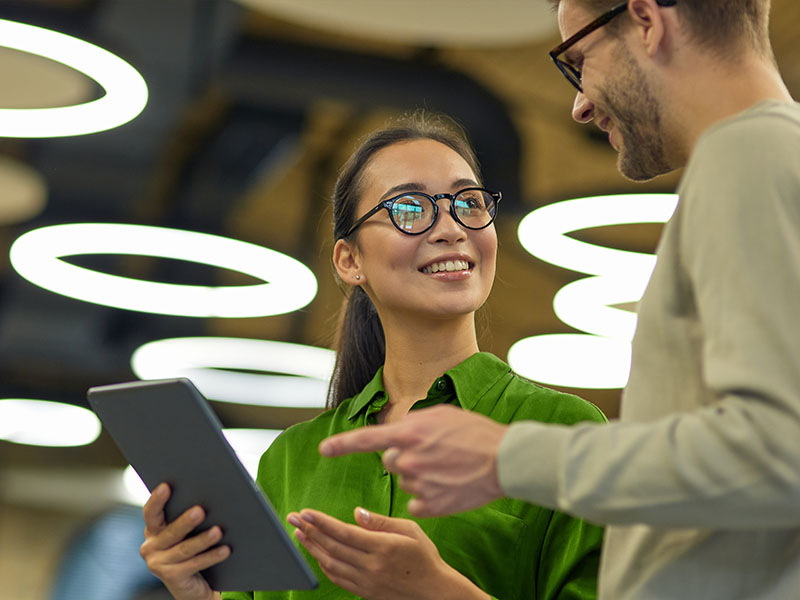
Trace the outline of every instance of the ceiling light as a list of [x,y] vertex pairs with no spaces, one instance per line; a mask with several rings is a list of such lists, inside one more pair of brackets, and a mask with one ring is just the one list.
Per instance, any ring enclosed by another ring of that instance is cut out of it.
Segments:
[[28,399],[0,399],[0,439],[18,444],[59,447],[81,446],[90,444],[96,440],[101,430],[100,422],[93,412],[84,408],[59,402]]
[[147,103],[148,95],[147,85],[141,75],[128,63],[111,53],[90,43],[51,30],[11,21],[0,19],[0,46],[34,54],[56,61],[83,73],[97,82],[107,92],[100,98],[86,103],[69,106],[45,108],[0,108],[0,137],[36,138],[80,135],[108,130],[128,122],[141,113]]
[[[10,263],[20,275],[32,283],[53,292],[87,302],[142,312],[195,317],[257,317],[287,313],[307,305],[317,294],[317,282],[313,273],[302,263],[274,250],[229,238],[181,230],[138,225],[81,223],[58,225],[33,230],[19,237],[10,248]],[[108,254],[141,255],[182,260],[214,266],[247,274],[266,282],[262,284],[217,287],[160,283],[111,275],[73,265],[59,258],[87,254]]]
[[651,254],[619,250],[576,240],[566,234],[582,229],[632,223],[666,222],[675,210],[678,196],[673,194],[632,194],[575,199],[548,205],[530,213],[519,223],[518,234],[522,246],[537,258],[555,265],[592,276],[574,281],[561,288],[554,297],[554,312],[565,324],[589,334],[558,334],[535,336],[521,340],[512,346],[508,355],[509,364],[521,375],[546,384],[580,388],[616,388],[625,386],[630,368],[630,342],[636,327],[636,314],[614,305],[635,303],[642,297],[655,265],[656,257]]
[[187,377],[206,397],[217,401],[269,406],[320,408],[325,406],[328,386],[335,360],[335,352],[328,349],[284,342],[237,338],[209,337],[191,337],[156,340],[143,345],[134,352],[131,359],[132,370],[140,379],[157,379]]
[[508,353],[508,364],[521,376],[549,385],[579,388],[606,389],[623,388],[627,380],[630,369],[630,342],[591,335],[577,334],[549,334],[530,337],[519,341],[512,345]]
[[[256,479],[258,467],[261,456],[281,432],[281,430],[269,429],[224,429],[223,433],[241,462],[252,478]],[[143,505],[150,496],[150,492],[135,470],[130,465],[124,469],[122,476],[125,491],[123,501],[137,505]]]
[[463,47],[504,46],[540,41],[558,34],[555,18],[546,3],[523,0],[494,0],[490,11],[485,2],[465,2],[461,0],[404,0],[400,2],[366,2],[362,0],[339,0],[332,2],[313,0],[237,0],[243,5],[310,27],[324,29],[339,34],[348,34],[387,41],[433,46],[445,45]]

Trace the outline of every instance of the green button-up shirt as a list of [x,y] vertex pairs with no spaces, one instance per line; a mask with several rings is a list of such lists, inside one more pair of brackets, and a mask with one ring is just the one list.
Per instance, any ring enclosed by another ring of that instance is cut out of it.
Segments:
[[[257,480],[280,516],[306,508],[317,509],[352,524],[356,505],[389,516],[415,520],[436,545],[443,560],[469,578],[476,585],[498,600],[531,599],[596,599],[596,584],[602,529],[578,519],[522,501],[504,498],[478,509],[445,517],[417,519],[408,514],[407,505],[411,497],[399,488],[396,477],[384,469],[378,452],[323,459],[318,453],[318,442],[331,435],[376,423],[376,415],[389,400],[382,383],[382,368],[360,393],[310,421],[290,427],[276,439],[261,459]],[[501,423],[523,420],[568,424],[584,421],[606,421],[599,409],[583,399],[538,386],[512,373],[508,365],[491,354],[477,353],[436,379],[425,398],[413,405],[412,410],[447,402],[486,415]],[[314,591],[224,592],[223,600],[257,600],[350,599],[356,597],[333,584],[321,571],[316,561],[298,544],[320,582]],[[531,456],[530,460],[548,460],[548,456]],[[295,528],[285,522],[289,534]]]

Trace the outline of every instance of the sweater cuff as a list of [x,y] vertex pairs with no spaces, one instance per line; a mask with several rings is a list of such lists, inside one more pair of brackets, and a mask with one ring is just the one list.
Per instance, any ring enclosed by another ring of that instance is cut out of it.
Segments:
[[519,422],[511,425],[501,442],[498,453],[498,480],[505,495],[550,508],[557,508],[557,502],[559,478],[559,466],[562,462],[564,443],[569,432],[567,427],[556,425],[546,425],[535,422]]

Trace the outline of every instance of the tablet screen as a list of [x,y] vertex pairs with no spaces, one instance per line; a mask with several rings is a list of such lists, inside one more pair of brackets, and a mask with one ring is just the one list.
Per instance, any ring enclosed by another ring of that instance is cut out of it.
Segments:
[[225,438],[218,419],[205,399],[187,378],[151,381],[139,381],[91,388],[88,393],[88,401],[125,457],[151,491],[161,482],[168,482],[173,492],[165,508],[166,518],[171,522],[190,507],[199,504],[206,510],[206,519],[195,531],[203,531],[218,524],[224,533],[220,543],[230,545],[232,552],[228,559],[202,572],[212,589],[234,591],[312,589],[317,585],[316,578],[292,542],[281,521],[258,486],[252,479]]

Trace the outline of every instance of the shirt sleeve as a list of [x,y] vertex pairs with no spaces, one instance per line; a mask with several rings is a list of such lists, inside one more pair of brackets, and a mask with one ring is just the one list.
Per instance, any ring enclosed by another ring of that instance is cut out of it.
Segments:
[[[788,527],[800,525],[800,451],[800,319],[800,147],[797,122],[774,116],[721,129],[705,141],[687,175],[686,196],[682,195],[687,221],[679,243],[697,307],[702,339],[701,373],[704,384],[717,400],[712,404],[645,423],[617,422],[602,426],[582,425],[571,428],[530,423],[512,424],[501,445],[498,460],[500,484],[508,495],[560,509],[596,522],[611,524],[644,523],[653,526],[718,528],[738,530]],[[626,402],[647,402],[644,398],[627,396]]]

